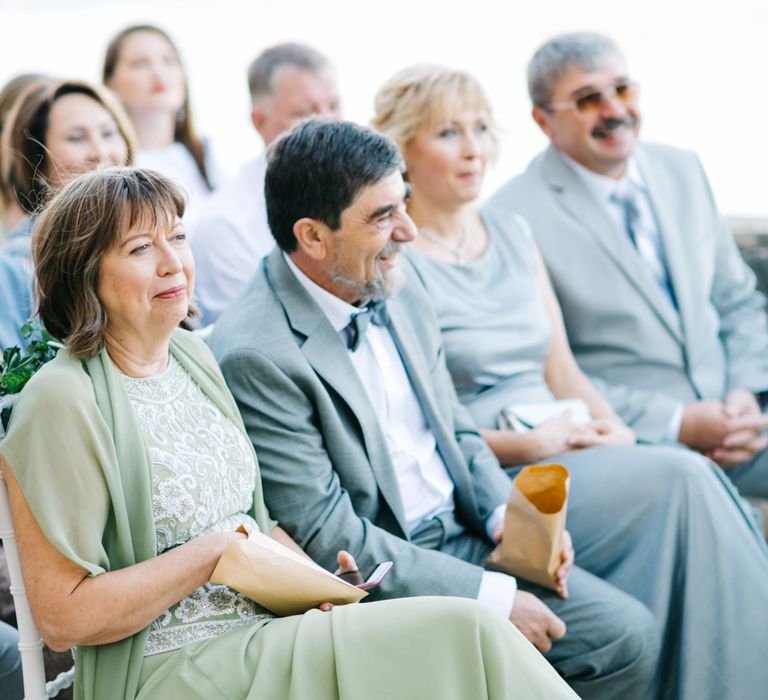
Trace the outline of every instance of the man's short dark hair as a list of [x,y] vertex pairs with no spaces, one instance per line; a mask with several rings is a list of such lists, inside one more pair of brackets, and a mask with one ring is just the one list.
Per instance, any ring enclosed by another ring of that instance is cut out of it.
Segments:
[[344,121],[332,121],[315,118],[304,122],[275,141],[268,150],[265,184],[266,205],[269,225],[278,246],[287,253],[293,252],[298,245],[292,228],[299,219],[306,217],[320,221],[335,231],[340,227],[342,212],[349,207],[364,188],[378,182],[392,173],[403,169],[402,159],[396,146],[390,139],[368,128]]

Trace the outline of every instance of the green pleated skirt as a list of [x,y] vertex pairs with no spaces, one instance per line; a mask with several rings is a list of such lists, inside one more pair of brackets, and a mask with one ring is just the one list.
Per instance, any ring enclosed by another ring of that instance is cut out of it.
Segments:
[[474,600],[435,597],[406,599],[338,607],[329,613],[313,610],[301,616],[278,618],[259,625],[242,627],[214,639],[194,643],[173,651],[146,657],[143,662],[138,699],[199,699],[299,700],[474,700],[491,699],[549,700],[572,699],[577,697],[529,642],[508,622]]

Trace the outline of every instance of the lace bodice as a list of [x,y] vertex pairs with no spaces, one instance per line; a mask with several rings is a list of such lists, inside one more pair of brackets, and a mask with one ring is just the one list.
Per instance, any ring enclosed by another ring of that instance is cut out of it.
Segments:
[[[242,431],[229,421],[203,393],[175,359],[171,358],[167,370],[161,375],[145,378],[124,377],[127,392],[149,450],[152,473],[153,510],[157,541],[157,553],[209,532],[235,529],[243,522],[256,529],[256,523],[247,513],[251,508],[256,470],[252,452]],[[243,624],[269,617],[252,600],[223,585],[206,584],[170,608],[152,623],[145,651],[147,655],[171,650],[192,642],[215,637]]]

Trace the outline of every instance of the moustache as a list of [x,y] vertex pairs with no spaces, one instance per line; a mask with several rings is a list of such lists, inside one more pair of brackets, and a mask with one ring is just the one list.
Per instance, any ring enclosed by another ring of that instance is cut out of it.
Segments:
[[634,127],[637,122],[637,118],[631,115],[625,116],[627,117],[606,119],[592,130],[591,135],[594,138],[602,138],[608,136],[613,131],[624,126],[629,127]]
[[392,241],[385,246],[380,252],[377,256],[377,259],[393,256],[399,253],[405,244],[401,242],[396,242]]

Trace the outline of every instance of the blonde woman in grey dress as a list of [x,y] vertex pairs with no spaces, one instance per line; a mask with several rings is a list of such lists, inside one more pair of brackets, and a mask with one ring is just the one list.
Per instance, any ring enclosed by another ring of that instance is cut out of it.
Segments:
[[[708,459],[677,447],[637,447],[632,433],[578,367],[570,351],[559,308],[526,222],[519,217],[497,218],[477,208],[486,167],[495,154],[496,142],[491,107],[479,83],[468,73],[434,65],[418,65],[397,73],[378,91],[373,126],[393,138],[401,148],[412,190],[408,211],[421,232],[407,255],[429,291],[440,322],[447,364],[461,399],[472,411],[489,445],[513,475],[522,464],[545,461],[563,462],[572,473],[568,523],[576,553],[576,564],[639,599],[655,614],[663,638],[655,696],[685,699],[762,698],[768,685],[768,667],[761,661],[764,618],[754,612],[768,609],[768,556],[762,536],[735,490]],[[524,433],[498,427],[499,415],[507,406],[523,404],[549,408],[551,416]],[[579,399],[586,404],[592,417],[578,422],[570,411],[558,412],[557,399]],[[557,614],[558,602],[543,598]]]
[[[67,347],[29,382],[18,401],[0,450],[31,608],[44,638],[56,649],[76,648],[75,698],[102,700],[136,698],[252,698],[265,699],[453,698],[574,698],[574,694],[513,626],[472,600],[426,598],[319,609],[282,619],[231,589],[208,581],[226,545],[243,536],[234,529],[244,522],[306,556],[270,517],[264,505],[257,461],[236,407],[211,354],[201,340],[176,327],[189,312],[195,271],[181,221],[184,197],[172,182],[151,171],[120,169],[86,175],[63,190],[40,217],[33,244],[43,322]],[[341,568],[355,569],[351,555],[340,552]]]

